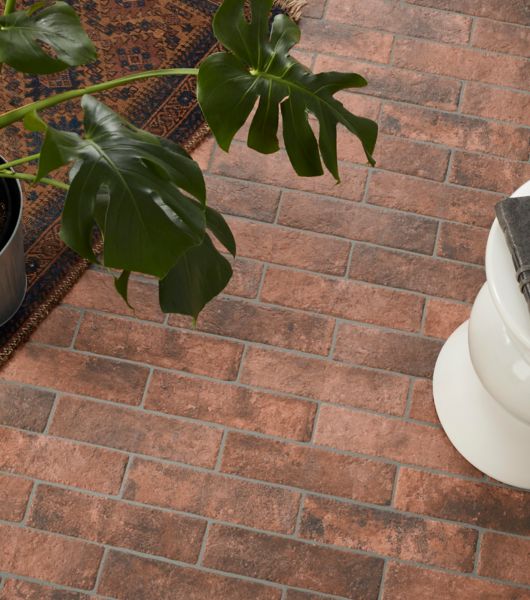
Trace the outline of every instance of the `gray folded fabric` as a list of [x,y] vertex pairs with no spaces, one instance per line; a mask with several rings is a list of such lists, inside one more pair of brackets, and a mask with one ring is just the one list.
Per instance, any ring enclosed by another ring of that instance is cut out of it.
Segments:
[[524,296],[530,308],[530,196],[525,197],[507,198],[503,200],[496,205],[496,212],[499,223],[504,233],[512,258],[515,268],[515,273],[520,289]]

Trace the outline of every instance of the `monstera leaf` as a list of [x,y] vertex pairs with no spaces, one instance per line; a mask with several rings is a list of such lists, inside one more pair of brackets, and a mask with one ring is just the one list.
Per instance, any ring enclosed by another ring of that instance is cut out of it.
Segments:
[[[284,14],[277,15],[269,28],[269,14],[273,0],[251,0],[252,19],[247,19],[244,10],[245,0],[225,0],[214,17],[213,26],[215,35],[229,52],[213,54],[202,63],[198,77],[198,97],[201,108],[219,145],[227,152],[235,134],[243,126],[259,99],[248,135],[248,145],[259,152],[272,153],[279,149],[277,135],[280,110],[282,115],[284,143],[290,160],[296,172],[303,176],[314,176],[323,174],[321,158],[328,170],[339,180],[337,157],[336,127],[340,123],[360,139],[369,162],[375,164],[372,157],[377,135],[377,123],[351,114],[333,95],[342,89],[365,86],[366,82],[360,75],[334,72],[314,74],[288,54],[291,49],[300,39],[300,31],[297,25]],[[308,119],[308,113],[312,113],[319,122],[319,135],[317,140]]]
[[5,63],[22,72],[40,74],[58,72],[68,67],[88,63],[96,58],[96,50],[82,28],[77,15],[73,9],[65,2],[38,2],[26,10],[18,11],[0,17],[0,63]]

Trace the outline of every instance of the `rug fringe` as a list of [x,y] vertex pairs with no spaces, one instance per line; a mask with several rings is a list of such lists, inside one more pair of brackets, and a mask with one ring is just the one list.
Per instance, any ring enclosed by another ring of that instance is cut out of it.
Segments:
[[275,5],[286,12],[293,20],[297,21],[301,18],[303,9],[307,4],[307,0],[275,0]]

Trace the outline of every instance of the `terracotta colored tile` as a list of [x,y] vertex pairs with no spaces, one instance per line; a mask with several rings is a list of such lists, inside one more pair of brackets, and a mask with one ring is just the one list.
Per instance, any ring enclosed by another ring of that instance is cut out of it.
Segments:
[[[107,400],[129,404],[140,404],[148,374],[148,368],[122,363],[100,357],[81,355],[73,352],[28,344],[19,350],[1,370],[0,374],[4,380],[14,381],[39,386],[47,387],[68,393],[88,395]],[[105,329],[105,335],[110,333]]]
[[470,117],[411,106],[386,104],[383,109],[380,125],[383,132],[392,135],[402,136],[416,140],[445,144],[454,148],[460,148],[470,151],[476,151],[518,160],[526,160],[528,156],[530,135],[527,129],[507,124],[502,124]]
[[335,359],[365,366],[393,371],[423,377],[428,377],[432,374],[437,357],[441,348],[441,344],[435,340],[351,324],[340,324],[334,354]]
[[409,331],[418,331],[421,322],[424,300],[420,296],[371,286],[341,279],[331,279],[309,274],[271,268],[267,271],[260,298],[266,302],[323,313],[346,319],[381,325]]
[[113,500],[57,488],[40,485],[32,505],[28,523],[31,527],[99,543],[126,548],[140,552],[162,556],[170,559],[193,563],[197,560],[206,526],[206,521],[182,516],[154,509],[136,506]]
[[53,393],[37,390],[20,385],[0,382],[0,423],[10,426],[40,432],[44,431],[53,403],[55,397]]
[[31,480],[21,478],[3,474],[0,474],[0,519],[8,521],[13,521],[17,522],[22,521],[25,514],[26,508],[31,490],[33,484]]
[[320,594],[315,594],[297,591],[298,590],[288,589],[286,597],[286,600],[333,600],[332,596],[324,596]]
[[127,320],[87,314],[81,326],[76,343],[78,349],[131,360],[146,361],[153,365],[214,376],[224,379],[235,379],[242,351],[242,345],[238,343],[204,337],[197,334],[173,330],[168,328],[149,325]]
[[0,524],[0,536],[3,542],[0,546],[0,571],[8,571],[17,575],[46,580],[55,583],[89,590],[94,586],[98,568],[103,552],[103,548],[80,541],[72,540],[47,533],[25,530],[17,527]]
[[299,494],[285,490],[257,483],[238,480],[218,474],[195,471],[175,465],[171,465],[136,459],[129,473],[124,497],[136,501],[248,526],[285,533],[293,533],[299,505]]
[[262,433],[304,441],[308,441],[311,435],[316,407],[316,403],[299,400],[284,396],[255,391],[236,386],[192,378],[177,374],[155,371],[151,381],[145,404],[147,409],[209,421],[241,429],[248,429]]
[[353,93],[347,91],[340,91],[334,95],[347,109],[354,114],[362,116],[376,121],[380,112],[381,102],[378,98],[360,94],[355,91]]
[[254,184],[236,179],[212,176],[206,178],[209,205],[226,215],[227,214],[246,217],[267,222],[273,222],[277,211],[280,197],[280,189],[269,186]]
[[410,418],[431,423],[439,425],[439,422],[434,403],[432,389],[432,382],[429,380],[416,380],[412,385]]
[[517,55],[530,58],[530,32],[527,28],[500,22],[478,19],[473,34],[472,41],[473,45],[477,47],[496,52],[500,52]]
[[530,495],[524,491],[461,480],[403,468],[399,474],[395,504],[398,509],[472,524],[487,528],[526,536],[530,535]]
[[227,294],[245,297],[246,298],[254,298],[257,296],[261,279],[263,267],[260,263],[250,260],[241,259],[237,258],[232,264],[233,272],[233,276],[224,291]]
[[432,253],[436,236],[437,223],[432,220],[396,212],[385,211],[349,202],[327,199],[316,196],[295,192],[285,192],[282,199],[282,204],[278,222],[286,226],[339,236],[358,241],[364,241],[386,246],[428,254]]
[[211,600],[211,598],[237,600],[280,600],[281,589],[273,588],[260,584],[183,567],[175,565],[112,551],[107,559],[99,589],[101,594],[122,600],[168,600]]
[[523,0],[515,0],[507,4],[504,0],[408,0],[410,3],[439,8],[445,10],[454,11],[482,17],[517,23],[524,25],[530,25],[530,19],[527,8]]
[[316,58],[314,71],[319,72],[332,70],[346,72],[358,72],[369,82],[367,87],[356,89],[356,92],[403,102],[409,102],[443,110],[456,110],[461,87],[461,83],[453,79],[444,78],[425,73],[419,73],[406,69],[392,68],[324,55],[320,55]]
[[241,379],[245,383],[265,387],[278,391],[283,391],[327,402],[349,405],[385,413],[400,415],[404,413],[408,387],[408,379],[403,376],[372,371],[335,362],[290,355],[286,353],[258,348],[250,348],[245,359]]
[[471,19],[464,16],[442,12],[426,8],[400,4],[399,0],[393,0],[385,2],[381,0],[372,0],[369,5],[361,0],[350,0],[346,3],[339,0],[328,0],[327,18],[364,27],[381,29],[399,34],[456,43],[464,43],[468,42],[471,25]]
[[426,306],[426,315],[424,327],[424,333],[429,336],[439,338],[444,340],[448,338],[458,326],[470,317],[471,310],[471,306],[466,304],[461,304],[444,300],[434,299],[428,299]]
[[140,319],[161,322],[165,319],[158,302],[158,287],[155,282],[149,283],[131,278],[129,285],[128,300],[134,310],[130,309],[116,291],[112,275],[93,270],[88,270],[67,295],[65,299],[66,303],[82,308],[92,309],[121,315],[134,316]]
[[395,470],[393,466],[382,463],[334,453],[330,451],[231,433],[228,437],[223,457],[222,471],[243,476],[301,488],[327,494],[379,504],[389,504]]
[[31,341],[62,347],[68,347],[71,343],[79,321],[81,316],[77,310],[61,306],[57,306],[45,319],[31,337]]
[[315,443],[341,450],[376,456],[411,464],[457,473],[480,476],[479,472],[466,461],[453,447],[441,429],[377,415],[355,412],[341,408],[327,406],[322,407],[318,421]]
[[489,227],[495,218],[494,206],[502,198],[497,194],[420,180],[384,172],[374,172],[370,182],[368,197],[370,203],[397,209],[460,222],[483,227]]
[[333,500],[314,497],[306,497],[300,532],[301,537],[318,542],[381,554],[386,556],[425,563],[465,572],[473,571],[476,542],[478,535],[474,530],[446,523],[374,509],[361,507]]
[[386,576],[383,600],[409,600],[413,598],[436,598],[436,600],[451,600],[455,598],[462,600],[521,600],[528,600],[530,596],[529,590],[515,588],[489,581],[469,578],[462,576],[419,568],[403,564],[391,564]]
[[103,449],[8,429],[0,428],[0,470],[6,471],[59,483],[111,494],[119,491],[127,458],[121,453]]
[[198,163],[200,167],[203,171],[207,169],[211,155],[215,146],[215,141],[213,137],[208,137],[196,148],[195,148],[191,154],[192,158]]
[[[296,311],[260,306],[256,304],[230,298],[217,298],[206,307],[198,318],[197,325],[198,330],[239,339],[252,341],[316,354],[327,355],[330,349],[334,327],[334,320],[332,319]],[[180,326],[184,324],[182,317],[176,316],[170,318],[170,325]]]
[[451,182],[471,187],[479,187],[498,192],[508,196],[530,178],[530,164],[525,162],[507,161],[495,158],[461,152],[455,152],[450,177]]
[[493,578],[506,580],[526,585],[530,585],[530,572],[529,568],[530,560],[530,539],[524,539],[490,532],[486,532],[483,537],[481,545],[481,550],[478,571],[479,575]]
[[[304,6],[302,15],[305,17],[319,19],[323,17],[326,1],[327,0],[314,0],[312,3],[308,3]],[[305,27],[305,20],[304,22],[303,22]]]
[[489,231],[485,229],[460,224],[443,222],[441,224],[438,248],[438,255],[445,258],[484,265],[484,260],[487,240]]
[[54,588],[35,583],[31,583],[21,580],[9,579],[0,592],[0,600],[89,600],[89,596],[82,593],[67,591],[68,590]]
[[309,270],[337,275],[343,275],[346,269],[350,248],[350,242],[296,230],[236,219],[230,219],[230,224],[236,240],[239,254],[245,257]]
[[[328,20],[322,22],[316,21],[303,21],[303,34],[298,48],[308,51],[324,52],[346,57],[370,60],[375,62],[388,63],[389,61],[393,38],[390,34],[353,27],[347,24],[335,22],[336,12],[335,6],[331,5]],[[357,19],[353,25],[363,25]]]
[[217,569],[285,584],[343,596],[357,600],[376,600],[378,593],[383,563],[381,559],[313,546],[296,541],[222,526],[214,525],[209,534],[204,561],[205,565]]
[[145,413],[138,411],[72,397],[61,397],[58,403],[50,429],[51,434],[114,448],[192,464],[205,467],[214,467],[218,453],[222,434],[220,430],[208,426]]
[[353,250],[351,266],[349,274],[351,278],[369,282],[467,302],[472,302],[485,280],[483,268],[465,265],[437,258],[408,254],[376,247],[367,246],[362,244],[356,244]]
[[530,96],[526,93],[505,89],[472,83],[468,83],[465,87],[461,109],[463,112],[477,115],[489,118],[511,121],[526,126],[530,126]]

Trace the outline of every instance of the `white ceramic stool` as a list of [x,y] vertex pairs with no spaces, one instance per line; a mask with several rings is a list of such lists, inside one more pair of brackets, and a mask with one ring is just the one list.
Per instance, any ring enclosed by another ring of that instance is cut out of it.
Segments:
[[[525,489],[530,489],[530,312],[516,280],[515,269],[502,231],[496,219],[491,229],[486,250],[486,282],[476,298],[469,321],[461,325],[446,342],[437,360],[433,381],[433,390],[436,409],[443,428],[456,449],[473,465],[494,479]],[[530,196],[530,180],[516,191],[513,196]]]

